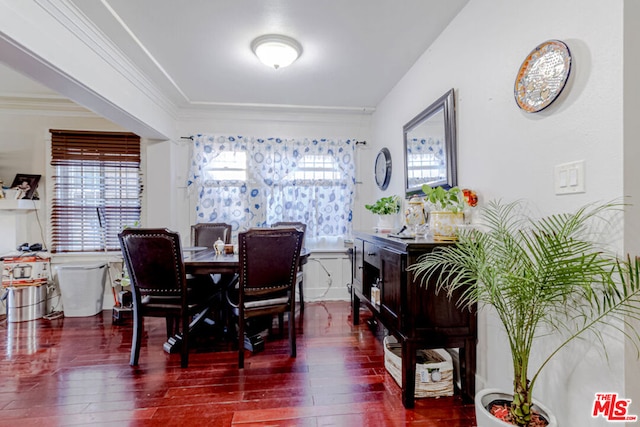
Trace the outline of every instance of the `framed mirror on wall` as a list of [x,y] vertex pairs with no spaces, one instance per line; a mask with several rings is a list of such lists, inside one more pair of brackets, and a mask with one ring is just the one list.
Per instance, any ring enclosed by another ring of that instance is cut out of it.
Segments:
[[428,185],[432,187],[442,186],[448,188],[457,185],[456,121],[455,114],[454,90],[451,89],[406,124],[403,128],[403,133],[405,153],[405,190],[407,197],[416,194],[423,194],[422,185]]

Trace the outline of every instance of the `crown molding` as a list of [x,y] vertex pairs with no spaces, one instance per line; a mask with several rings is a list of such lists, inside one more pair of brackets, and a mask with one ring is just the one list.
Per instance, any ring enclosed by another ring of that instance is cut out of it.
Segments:
[[82,117],[97,118],[102,117],[66,98],[59,96],[35,95],[9,94],[0,94],[0,110],[6,113],[11,114],[49,116]]
[[151,101],[172,117],[176,117],[177,106],[116,46],[105,34],[100,31],[86,15],[68,0],[34,0],[37,4],[73,35],[99,56],[104,62],[108,64],[118,73],[136,87]]
[[333,106],[296,105],[286,104],[269,104],[247,103],[226,103],[204,102],[192,101],[189,106],[180,108],[179,112],[180,116],[202,113],[213,112],[232,112],[237,111],[263,113],[298,113],[334,115],[334,114],[351,115],[372,115],[375,111],[375,107],[355,107]]

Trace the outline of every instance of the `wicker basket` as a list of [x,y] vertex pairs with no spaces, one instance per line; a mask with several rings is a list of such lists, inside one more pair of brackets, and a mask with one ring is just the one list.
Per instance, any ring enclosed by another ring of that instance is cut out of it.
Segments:
[[[418,350],[417,357],[415,380],[415,398],[449,396],[453,396],[453,370],[452,359],[448,352],[442,349],[436,349],[434,350]],[[385,367],[395,380],[397,384],[401,386],[402,372],[401,346],[393,336],[386,336],[384,340]]]

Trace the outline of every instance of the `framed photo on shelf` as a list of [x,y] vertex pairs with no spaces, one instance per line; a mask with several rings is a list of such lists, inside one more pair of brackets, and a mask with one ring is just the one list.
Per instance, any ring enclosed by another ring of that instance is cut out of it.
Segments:
[[17,174],[10,188],[13,189],[18,190],[17,199],[33,199],[36,190],[40,179],[42,175],[22,174]]

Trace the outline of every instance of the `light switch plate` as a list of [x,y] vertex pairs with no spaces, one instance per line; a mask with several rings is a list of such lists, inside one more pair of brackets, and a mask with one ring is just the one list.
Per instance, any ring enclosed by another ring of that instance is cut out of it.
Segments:
[[585,193],[585,165],[583,160],[561,164],[555,166],[554,179],[555,194],[566,194]]

